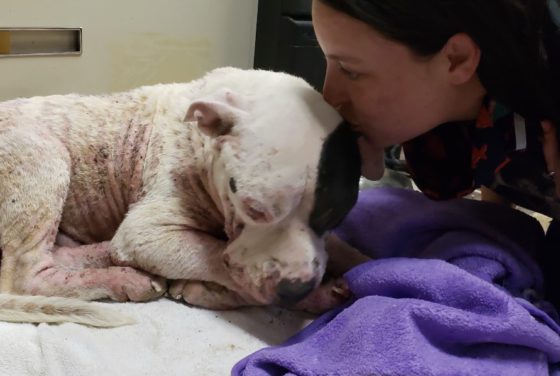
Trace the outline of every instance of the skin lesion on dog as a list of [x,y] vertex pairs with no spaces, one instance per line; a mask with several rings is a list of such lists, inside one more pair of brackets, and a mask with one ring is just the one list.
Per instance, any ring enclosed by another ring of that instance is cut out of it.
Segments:
[[230,178],[229,182],[229,186],[232,192],[235,193],[237,192],[237,189],[235,180],[232,176],[232,178]]
[[[72,95],[28,98],[0,103],[0,248],[3,252],[0,267],[0,320],[19,322],[75,322],[104,328],[132,323],[129,317],[86,300],[146,301],[168,295],[194,305],[218,310],[251,305],[280,304],[319,313],[340,303],[349,296],[341,278],[321,282],[327,262],[323,233],[349,211],[354,193],[342,201],[335,199],[343,188],[353,192],[354,169],[341,168],[334,158],[350,149],[353,138],[338,127],[341,117],[304,80],[281,73],[222,68],[190,83],[149,86],[105,96]],[[305,148],[291,147],[305,134]],[[288,106],[294,110],[287,114],[276,110]],[[332,213],[325,220],[320,213]]]

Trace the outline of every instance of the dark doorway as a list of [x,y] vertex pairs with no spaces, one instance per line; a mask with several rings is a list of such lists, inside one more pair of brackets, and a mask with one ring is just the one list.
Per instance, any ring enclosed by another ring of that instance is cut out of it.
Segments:
[[317,43],[311,20],[311,0],[259,0],[254,64],[256,68],[287,72],[305,79],[318,90],[322,88],[326,66],[323,55]]

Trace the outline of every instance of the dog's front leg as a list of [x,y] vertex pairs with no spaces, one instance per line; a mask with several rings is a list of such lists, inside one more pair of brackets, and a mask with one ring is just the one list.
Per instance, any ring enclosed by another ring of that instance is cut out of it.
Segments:
[[178,299],[182,298],[190,304],[213,309],[224,309],[257,304],[252,298],[245,295],[232,279],[223,261],[223,252],[226,246],[226,242],[206,232],[194,229],[189,220],[190,213],[175,199],[157,200],[148,197],[134,206],[118,229],[111,242],[112,259],[115,264],[135,267],[166,278],[174,280],[169,291],[172,297]]

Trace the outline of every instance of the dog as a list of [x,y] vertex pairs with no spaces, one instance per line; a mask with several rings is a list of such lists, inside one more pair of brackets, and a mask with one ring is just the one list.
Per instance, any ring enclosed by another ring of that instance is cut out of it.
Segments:
[[95,326],[112,326],[125,322],[85,300],[146,301],[167,294],[195,306],[213,309],[227,309],[250,305],[282,304],[319,313],[341,302],[346,297],[337,278],[321,284],[328,258],[323,245],[326,232],[340,222],[356,201],[360,172],[360,158],[354,133],[312,87],[302,79],[280,72],[219,68],[192,82],[146,86],[126,92],[99,96],[63,95],[17,99],[0,103],[0,247],[2,254],[0,273],[0,320],[40,322],[72,321]]

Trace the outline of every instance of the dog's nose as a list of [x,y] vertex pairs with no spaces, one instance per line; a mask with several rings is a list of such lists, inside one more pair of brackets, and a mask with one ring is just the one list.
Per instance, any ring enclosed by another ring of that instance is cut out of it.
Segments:
[[277,286],[277,295],[283,302],[288,303],[294,303],[302,299],[313,290],[316,281],[313,279],[309,281],[294,280],[282,279]]

